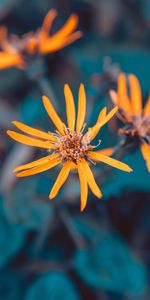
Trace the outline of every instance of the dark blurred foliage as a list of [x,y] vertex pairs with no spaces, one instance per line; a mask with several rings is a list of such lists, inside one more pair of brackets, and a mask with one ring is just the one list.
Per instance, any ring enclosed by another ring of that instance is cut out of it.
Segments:
[[[52,0],[0,0],[0,16],[1,24],[6,26],[10,33],[22,34],[40,27],[43,18],[50,8],[57,8],[58,16],[54,25],[53,31],[63,24],[69,15],[74,12],[79,15],[79,27],[84,33],[83,38],[62,50],[30,64],[26,72],[21,71],[14,68],[0,72],[0,147],[1,177],[0,188],[1,192],[0,213],[0,299],[5,300],[46,300],[101,300],[150,300],[149,286],[150,280],[150,235],[150,176],[147,172],[143,159],[138,151],[125,157],[125,161],[135,170],[132,175],[124,174],[118,171],[104,170],[101,174],[95,167],[95,173],[105,195],[102,200],[95,199],[90,193],[87,207],[85,213],[79,214],[79,185],[76,177],[72,175],[56,199],[49,203],[48,194],[56,177],[57,171],[47,172],[30,178],[17,180],[11,171],[13,167],[41,155],[40,151],[12,142],[6,135],[6,129],[11,128],[11,121],[16,119],[37,127],[48,130],[51,125],[42,106],[41,99],[42,94],[50,95],[59,113],[64,117],[65,113],[63,94],[63,86],[66,81],[72,86],[77,99],[77,91],[80,82],[84,82],[87,93],[87,121],[94,125],[99,109],[105,105],[111,106],[108,95],[108,89],[116,88],[117,76],[121,70],[128,73],[136,73],[141,83],[144,101],[147,97],[150,86],[150,0]],[[117,138],[115,133],[116,123],[110,121],[110,127],[104,129],[101,135],[103,148],[117,144]]]

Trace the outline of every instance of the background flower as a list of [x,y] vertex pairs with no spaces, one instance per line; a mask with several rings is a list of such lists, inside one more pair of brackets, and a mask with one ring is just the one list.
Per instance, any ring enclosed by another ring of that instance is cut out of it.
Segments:
[[[108,148],[106,155],[110,155],[113,147],[113,157],[126,163],[135,170],[129,174],[103,164],[99,164],[93,167],[95,179],[102,189],[103,198],[99,200],[89,191],[89,198],[86,210],[81,214],[79,210],[79,197],[80,189],[78,177],[75,170],[70,176],[54,201],[49,201],[48,195],[56,179],[58,170],[40,173],[35,176],[26,177],[18,180],[12,170],[17,166],[39,159],[44,154],[42,149],[13,142],[6,134],[6,129],[13,130],[11,120],[17,120],[39,130],[46,131],[53,128],[49,118],[44,110],[41,99],[44,94],[51,100],[57,112],[63,121],[67,122],[62,92],[64,84],[68,82],[73,93],[76,107],[78,98],[78,90],[80,82],[84,82],[88,101],[86,124],[92,126],[96,123],[99,113],[106,105],[110,112],[113,106],[109,96],[109,89],[117,90],[117,81],[119,73],[134,74],[138,78],[142,90],[143,108],[148,97],[150,85],[150,59],[149,50],[150,10],[149,1],[138,0],[78,0],[74,1],[64,0],[35,0],[8,0],[0,2],[0,10],[1,26],[8,29],[1,31],[0,40],[5,34],[21,37],[26,33],[35,33],[42,23],[49,10],[57,10],[58,15],[51,29],[51,35],[55,34],[64,26],[72,14],[78,16],[78,26],[74,31],[82,31],[83,37],[58,51],[38,56],[31,55],[30,64],[23,65],[19,62],[24,71],[17,68],[6,68],[0,71],[0,194],[0,213],[1,217],[0,236],[1,249],[0,254],[0,299],[7,300],[13,300],[41,298],[58,299],[62,293],[64,299],[98,300],[103,299],[114,300],[127,299],[149,300],[150,296],[149,285],[150,245],[150,224],[149,220],[150,210],[150,197],[149,176],[139,148],[135,151],[126,155],[118,149],[118,127],[122,127],[122,123],[114,116],[101,130],[102,143],[99,148]],[[35,40],[31,38],[30,51],[35,49]],[[94,142],[95,147],[99,142],[99,136]]]

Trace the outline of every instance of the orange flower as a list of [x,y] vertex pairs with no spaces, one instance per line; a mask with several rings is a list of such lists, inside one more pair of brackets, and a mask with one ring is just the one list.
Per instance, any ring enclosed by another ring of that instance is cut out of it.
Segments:
[[48,13],[44,19],[43,23],[40,29],[35,32],[30,32],[24,35],[21,39],[15,35],[8,36],[7,31],[4,27],[0,27],[0,46],[2,50],[0,53],[0,69],[4,69],[6,68],[13,67],[26,68],[26,59],[35,55],[43,55],[55,52],[61,49],[70,44],[81,37],[82,35],[81,31],[75,31],[77,27],[78,23],[78,17],[75,15],[71,15],[65,24],[60,30],[55,33],[51,35],[49,33],[52,26],[54,20],[57,14],[56,10],[52,9]]
[[119,130],[120,133],[125,134],[132,139],[137,143],[141,145],[141,149],[144,160],[145,159],[148,171],[150,172],[150,94],[144,108],[142,108],[142,95],[140,85],[138,80],[135,75],[131,74],[128,77],[129,86],[130,90],[130,95],[129,97],[127,86],[127,81],[125,75],[121,73],[118,79],[118,89],[117,93],[111,89],[110,96],[114,104],[119,106],[119,112],[118,117],[126,124],[125,128]]
[[133,171],[127,165],[119,161],[109,157],[114,152],[111,148],[98,151],[93,151],[97,146],[91,145],[92,140],[97,136],[102,126],[112,118],[118,109],[117,106],[107,114],[106,106],[100,113],[97,122],[92,128],[89,128],[85,134],[83,132],[85,125],[84,121],[86,112],[86,97],[83,83],[80,85],[79,94],[77,120],[76,119],[76,114],[74,100],[72,93],[67,83],[64,87],[64,92],[66,104],[67,125],[65,125],[58,115],[49,99],[45,96],[42,97],[44,106],[50,118],[56,127],[56,134],[49,131],[47,133],[33,128],[19,122],[15,121],[12,122],[16,127],[29,135],[25,135],[12,131],[8,131],[7,133],[10,137],[19,142],[28,145],[46,149],[50,154],[44,157],[30,163],[17,167],[12,171],[17,172],[17,177],[21,177],[33,175],[50,169],[59,164],[62,164],[62,168],[50,193],[49,198],[51,199],[57,196],[60,189],[67,179],[71,169],[77,170],[79,177],[81,189],[81,212],[85,207],[87,202],[88,192],[88,186],[96,197],[101,198],[102,194],[95,180],[89,164],[98,162],[102,162],[119,169],[128,172]]

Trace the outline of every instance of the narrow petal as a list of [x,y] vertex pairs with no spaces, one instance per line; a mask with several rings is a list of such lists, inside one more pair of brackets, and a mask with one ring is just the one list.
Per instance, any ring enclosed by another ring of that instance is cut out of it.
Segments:
[[111,148],[102,149],[98,151],[96,152],[104,155],[109,156],[110,156],[114,153],[115,149],[113,147]]
[[102,126],[103,126],[108,122],[109,122],[110,119],[115,115],[118,110],[118,106],[117,106],[113,108],[106,116],[102,121]]
[[118,105],[118,96],[116,92],[114,90],[110,90],[109,93],[109,95],[111,99],[115,106]]
[[19,54],[11,53],[4,52],[0,52],[0,69],[6,69],[12,67],[17,67],[18,65],[23,63],[22,58]]
[[42,98],[44,106],[50,118],[54,124],[61,134],[64,134],[64,125],[60,118],[56,112],[51,102],[50,101],[47,96],[43,96]]
[[19,166],[14,169],[13,168],[13,172],[17,172],[19,171],[28,169],[36,167],[41,165],[46,164],[53,160],[54,158],[58,158],[59,154],[53,153],[55,154],[49,155],[48,155],[45,157],[43,157],[39,159],[23,165]]
[[78,113],[77,118],[76,131],[79,132],[80,132],[83,126],[85,118],[86,112],[86,96],[84,86],[85,85],[81,84],[79,89],[78,102]]
[[74,98],[72,93],[68,84],[65,84],[64,88],[64,92],[66,104],[66,112],[67,118],[68,128],[74,130],[75,124],[75,107]]
[[85,208],[87,203],[88,191],[88,186],[86,177],[84,169],[83,170],[82,162],[78,162],[77,167],[78,167],[78,171],[80,183],[80,187],[81,199],[81,205],[80,209],[82,212]]
[[70,162],[66,162],[60,172],[50,193],[49,198],[52,199],[57,195],[60,189],[67,179],[69,175],[71,168],[72,163]]
[[130,100],[129,101],[128,94],[126,78],[125,74],[121,73],[119,76],[118,81],[118,104],[119,108],[123,109],[123,110],[128,112],[129,113],[133,112],[132,111]]
[[55,149],[56,147],[55,145],[47,141],[43,141],[33,138],[29,137],[13,131],[8,130],[7,133],[10,137],[16,141],[26,145],[33,146],[41,148],[50,149]]
[[48,132],[48,133],[36,129],[26,125],[22,123],[17,121],[13,121],[12,124],[16,126],[16,127],[24,132],[33,136],[35,136],[42,139],[53,141],[57,141],[57,138],[52,134]]
[[107,107],[105,107],[100,111],[97,121],[97,123],[104,120],[107,114]]
[[129,172],[133,171],[128,165],[117,160],[108,156],[102,154],[98,152],[94,152],[90,151],[88,154],[91,159],[105,163],[111,166],[121,170],[124,171]]
[[104,126],[114,115],[118,110],[118,107],[113,108],[101,121],[100,121],[96,123],[96,125],[91,128],[90,127],[84,137],[85,138],[90,140],[91,142],[94,139],[99,132],[102,126]]
[[42,24],[40,32],[41,31],[43,31],[47,34],[48,34],[50,30],[54,20],[55,19],[57,15],[57,11],[55,9],[51,9],[46,15],[44,19]]
[[97,124],[98,126],[95,127],[95,129],[93,128],[94,129],[93,132],[92,136],[92,140],[96,137],[101,127],[100,127],[98,124],[101,122],[103,122],[106,116],[107,112],[107,108],[105,107],[104,107],[99,114],[97,121],[96,125]]
[[76,28],[78,24],[78,19],[77,15],[71,15],[63,27],[52,36],[52,38],[59,40],[73,32]]
[[40,173],[44,171],[46,171],[52,168],[61,163],[61,159],[55,158],[57,159],[54,159],[50,161],[49,162],[38,166],[21,172],[20,171],[17,175],[16,173],[16,177],[23,177],[30,176]]
[[118,94],[119,98],[123,96],[123,95],[127,95],[127,88],[126,77],[124,73],[120,73],[118,79]]
[[76,31],[70,35],[61,39],[55,39],[51,37],[45,39],[44,43],[40,43],[39,48],[39,52],[43,54],[46,54],[55,52],[67,46],[77,40],[82,36],[82,32],[80,31]]
[[149,96],[145,105],[144,110],[144,115],[149,114],[150,114],[150,93]]
[[130,91],[131,97],[131,102],[132,110],[134,114],[141,114],[142,112],[142,95],[140,85],[138,80],[135,75],[132,74],[130,75],[129,76]]
[[142,144],[141,146],[141,150],[143,157],[146,162],[147,168],[149,173],[150,171],[150,145]]
[[86,179],[90,188],[92,192],[96,197],[100,198],[102,197],[102,193],[99,188],[96,182],[92,172],[87,162],[85,161],[87,160],[83,160],[82,165],[85,172]]

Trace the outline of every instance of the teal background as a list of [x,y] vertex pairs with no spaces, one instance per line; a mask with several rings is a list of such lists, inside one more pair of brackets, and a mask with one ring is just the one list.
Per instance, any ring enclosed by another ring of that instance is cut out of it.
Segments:
[[[131,174],[124,173],[118,170],[112,170],[107,174],[102,174],[102,165],[94,168],[97,180],[105,196],[100,200],[89,194],[87,206],[83,214],[79,212],[80,205],[78,177],[74,174],[70,175],[69,179],[61,190],[57,198],[50,202],[48,195],[58,173],[58,168],[32,177],[17,180],[11,171],[13,167],[41,156],[46,155],[44,151],[17,144],[6,135],[6,130],[11,128],[11,120],[17,120],[44,130],[52,130],[53,126],[46,114],[42,104],[41,97],[44,93],[50,96],[53,88],[53,95],[51,99],[60,115],[65,121],[65,105],[63,91],[63,87],[66,82],[70,84],[77,104],[78,89],[80,82],[84,82],[87,96],[87,125],[92,126],[96,120],[100,110],[104,106],[112,107],[108,94],[110,88],[116,88],[117,79],[119,72],[133,73],[139,78],[142,90],[144,103],[148,96],[150,84],[150,0],[72,0],[42,0],[0,0],[0,21],[2,25],[7,27],[9,33],[14,33],[20,36],[29,31],[39,28],[45,15],[49,9],[54,8],[58,9],[58,16],[52,29],[53,32],[63,25],[71,13],[76,13],[79,17],[79,29],[83,31],[83,37],[71,45],[57,52],[31,62],[25,72],[14,68],[0,71],[0,251],[0,299],[5,300],[105,300],[150,300],[150,294],[149,286],[150,250],[150,178],[139,149],[134,153],[126,155],[122,160],[130,165],[135,171]],[[113,129],[117,122],[112,122],[100,131],[101,148],[115,146],[119,138]],[[44,83],[40,79],[41,73],[46,79]]]

